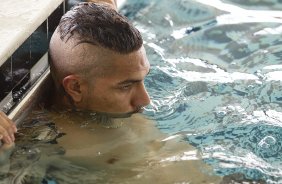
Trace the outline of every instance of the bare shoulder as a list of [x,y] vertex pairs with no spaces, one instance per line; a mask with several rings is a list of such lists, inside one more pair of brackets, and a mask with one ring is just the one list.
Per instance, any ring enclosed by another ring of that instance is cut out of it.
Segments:
[[144,136],[145,135],[146,137],[151,136],[155,137],[162,138],[165,136],[156,126],[156,122],[150,119],[146,116],[138,113],[139,114],[135,114],[129,118],[125,119],[125,122],[126,126],[130,128],[140,136]]
[[134,122],[137,123],[143,123],[147,125],[150,125],[155,126],[155,122],[148,117],[143,114],[139,113],[132,115],[129,119]]

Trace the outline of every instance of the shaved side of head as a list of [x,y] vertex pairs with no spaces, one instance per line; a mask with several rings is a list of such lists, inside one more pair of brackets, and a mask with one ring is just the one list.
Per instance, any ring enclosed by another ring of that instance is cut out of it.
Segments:
[[90,71],[96,71],[97,77],[101,72],[101,66],[105,66],[111,63],[103,63],[99,62],[101,57],[104,57],[107,52],[114,52],[120,54],[127,54],[136,51],[142,47],[143,41],[140,32],[123,16],[110,6],[104,4],[90,3],[80,3],[64,15],[61,20],[50,41],[49,54],[49,60],[51,73],[57,88],[61,86],[61,83],[64,78],[69,75],[80,75],[87,78]]

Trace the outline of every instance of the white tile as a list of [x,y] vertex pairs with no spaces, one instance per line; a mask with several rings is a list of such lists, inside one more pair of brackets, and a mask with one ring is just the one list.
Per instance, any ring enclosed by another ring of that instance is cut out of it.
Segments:
[[0,0],[0,65],[2,65],[12,54],[41,24],[64,0],[4,0]]

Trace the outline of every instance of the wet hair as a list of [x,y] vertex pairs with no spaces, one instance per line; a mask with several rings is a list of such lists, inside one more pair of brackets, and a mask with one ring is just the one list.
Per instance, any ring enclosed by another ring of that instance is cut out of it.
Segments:
[[143,42],[142,37],[139,31],[130,23],[126,17],[120,14],[109,6],[104,4],[85,2],[84,3],[80,3],[76,6],[75,6],[62,17],[58,27],[58,32],[62,40],[66,42],[73,37],[77,40],[77,44],[84,43],[88,43],[106,48],[120,53],[125,54],[138,50],[142,46]]

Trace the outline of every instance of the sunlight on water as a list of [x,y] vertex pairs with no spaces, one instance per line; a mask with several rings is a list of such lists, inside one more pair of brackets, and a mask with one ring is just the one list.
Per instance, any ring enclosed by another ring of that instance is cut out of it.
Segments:
[[[196,2],[197,2],[208,5],[208,6],[212,6],[218,9],[231,13],[231,14],[234,13],[238,15],[243,15],[244,17],[253,16],[259,19],[263,22],[266,20],[267,22],[271,22],[273,19],[282,17],[282,11],[268,10],[253,10],[242,8],[238,6],[222,2],[223,1],[217,0],[213,0],[209,2],[204,0],[196,0]],[[265,18],[269,18],[270,19],[265,19]],[[279,3],[278,1],[277,4]],[[240,20],[243,21],[245,20]],[[278,18],[277,20],[279,20]]]

